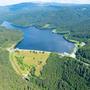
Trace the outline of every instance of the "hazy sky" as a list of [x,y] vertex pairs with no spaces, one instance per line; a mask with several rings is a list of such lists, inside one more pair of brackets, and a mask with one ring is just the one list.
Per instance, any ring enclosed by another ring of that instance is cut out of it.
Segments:
[[0,5],[6,5],[19,3],[24,2],[42,2],[40,3],[49,2],[53,2],[66,3],[79,3],[83,4],[86,3],[90,4],[90,0],[0,0]]

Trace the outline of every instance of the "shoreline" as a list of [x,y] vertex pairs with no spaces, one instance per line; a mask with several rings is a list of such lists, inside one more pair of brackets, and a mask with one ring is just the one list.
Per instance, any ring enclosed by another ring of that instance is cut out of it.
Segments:
[[[74,43],[74,47],[72,51],[73,52],[67,53],[68,52],[60,53],[60,55],[64,56],[73,57],[71,58],[76,58],[76,53],[80,47],[82,47],[86,45],[86,43],[85,42],[81,42],[74,40],[68,39],[68,36],[65,36],[70,34],[67,33],[63,33],[63,38],[67,41],[71,43]],[[52,33],[59,34],[55,31],[57,30],[53,31],[52,29]]]
[[[15,47],[24,39],[23,35],[20,40],[16,41],[18,42],[14,44],[10,47],[6,49],[10,52],[18,50],[19,51],[30,51],[34,52],[32,51],[39,52],[51,53],[55,53],[62,56],[66,56],[74,58],[76,58],[76,53],[79,48],[85,46],[83,45],[87,45],[83,42],[81,42],[73,40],[68,39],[68,35],[70,35],[65,33],[63,34],[63,38],[67,41],[71,43],[74,43],[74,46],[71,52],[53,52],[40,50],[36,50],[32,49],[34,50],[26,49],[20,49]],[[52,30],[51,32],[57,34],[58,34],[55,29],[55,31]]]
[[[23,49],[15,48],[18,43],[13,44],[10,48],[8,48],[6,49],[10,52],[19,51],[29,51],[41,53],[43,52],[46,53],[55,53],[64,57],[65,56],[69,57],[76,58],[76,53],[79,48],[84,46],[87,45],[83,42],[79,43],[80,44],[76,43],[73,45],[75,45],[72,51],[72,52],[69,53],[65,52],[61,53],[57,52],[53,52],[47,51],[37,50]],[[23,40],[21,38],[21,41],[19,39],[19,43]]]
[[[53,53],[62,54],[64,56],[69,56],[75,58],[75,54],[79,47],[79,46],[83,46],[81,45],[83,44],[78,41],[68,39],[68,36],[70,33],[65,32],[61,34],[65,40],[71,43],[74,43],[74,47],[73,47],[71,52],[55,52],[49,51],[37,50],[33,50],[27,49],[29,50],[25,49],[22,49],[16,48],[19,43],[22,42],[23,38],[24,40],[24,36],[20,37],[22,38],[16,42],[16,43],[11,46],[12,47],[7,48],[8,51],[12,51],[13,49],[13,51],[18,50],[30,51],[43,52]],[[52,33],[59,34],[55,28],[52,30],[51,31]],[[35,25],[35,27],[36,27],[36,26]]]

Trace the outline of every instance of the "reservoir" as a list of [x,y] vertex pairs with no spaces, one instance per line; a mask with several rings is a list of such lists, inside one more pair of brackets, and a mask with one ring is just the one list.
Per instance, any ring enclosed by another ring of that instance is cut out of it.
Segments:
[[16,48],[22,49],[35,50],[47,51],[54,52],[61,52],[59,53],[69,52],[74,48],[74,44],[70,42],[69,42],[62,37],[64,36],[57,34],[51,32],[53,31],[49,30],[39,30],[38,28],[34,27],[25,27],[17,26],[5,21],[6,22],[3,22],[2,26],[7,27],[5,28],[16,29],[20,30],[24,33],[23,40],[21,42],[16,45]]

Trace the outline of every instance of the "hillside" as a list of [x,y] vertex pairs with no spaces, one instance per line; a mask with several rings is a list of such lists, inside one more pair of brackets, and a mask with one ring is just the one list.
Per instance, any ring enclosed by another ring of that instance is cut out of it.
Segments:
[[[19,40],[21,36],[20,37],[20,33],[21,32],[17,31],[8,30],[2,27],[0,27],[0,90],[7,90],[5,89],[9,90],[13,90],[20,89],[25,90],[23,89],[28,87],[28,83],[15,73],[14,69],[13,69],[9,60],[9,54],[7,50],[6,49],[6,48],[11,46],[12,44],[17,43],[15,42]],[[13,35],[13,39],[12,37]]]
[[[8,48],[20,41],[20,40],[23,36],[22,32],[21,32],[18,30],[10,30],[0,26],[0,90],[90,90],[90,54],[89,56],[90,50],[90,5],[64,5],[50,4],[41,6],[41,5],[30,3],[21,3],[23,4],[19,4],[11,6],[0,7],[0,21],[1,25],[4,21],[8,21],[16,25],[23,26],[32,26],[32,25],[38,28],[43,29],[41,28],[48,29],[55,29],[57,33],[66,32],[70,32],[65,34],[66,37],[67,35],[67,39],[76,40],[80,42],[84,42],[87,44],[83,47],[80,47],[78,51],[76,53],[76,59],[68,57],[63,57],[55,53],[51,53],[45,60],[46,62],[42,69],[40,70],[39,71],[39,76],[35,75],[36,71],[35,69],[36,65],[30,72],[29,71],[28,78],[23,79],[21,76],[16,73],[10,61],[9,52],[7,51],[7,47]],[[34,63],[37,62],[36,60],[33,64],[38,65]],[[30,65],[32,64],[29,61]]]

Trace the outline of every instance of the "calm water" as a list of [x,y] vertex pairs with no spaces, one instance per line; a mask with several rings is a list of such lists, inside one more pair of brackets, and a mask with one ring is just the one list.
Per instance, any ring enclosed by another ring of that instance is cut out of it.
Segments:
[[24,39],[18,44],[17,44],[16,48],[23,49],[38,50],[48,51],[55,52],[67,52],[71,51],[74,47],[74,44],[69,42],[64,39],[62,35],[55,34],[50,31],[52,30],[40,30],[34,27],[25,27],[27,28],[20,27],[13,25],[8,22],[5,22],[1,25],[6,27],[9,28],[19,29],[24,32]]

